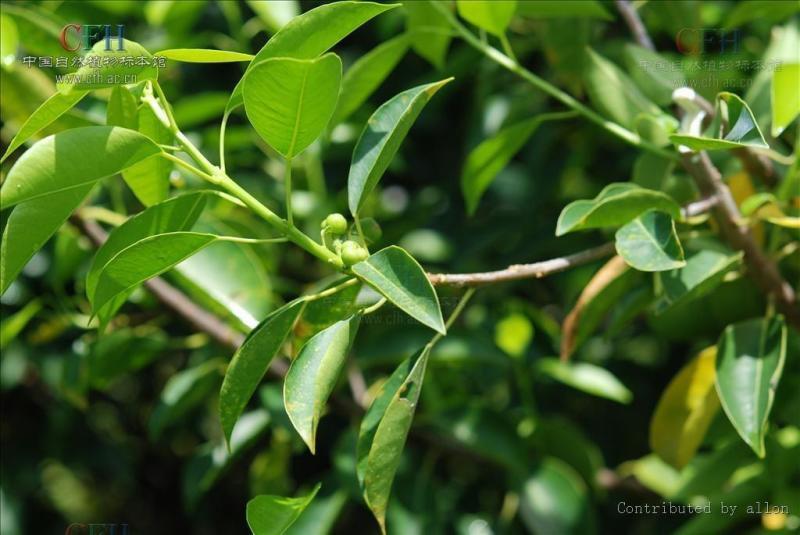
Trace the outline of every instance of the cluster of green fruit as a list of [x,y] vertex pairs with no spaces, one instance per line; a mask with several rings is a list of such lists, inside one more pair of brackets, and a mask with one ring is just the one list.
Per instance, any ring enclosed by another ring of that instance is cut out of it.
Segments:
[[340,257],[345,266],[351,266],[366,259],[369,255],[366,243],[373,243],[381,237],[381,229],[375,220],[371,218],[359,219],[358,224],[358,235],[361,239],[362,243],[349,238],[350,225],[345,217],[339,213],[330,213],[321,224],[321,233],[323,244]]

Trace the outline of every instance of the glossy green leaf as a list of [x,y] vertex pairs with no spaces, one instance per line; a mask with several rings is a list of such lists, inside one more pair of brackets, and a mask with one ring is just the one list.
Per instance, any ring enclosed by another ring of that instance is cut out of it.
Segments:
[[797,87],[800,83],[800,63],[790,63],[782,65],[774,71],[771,88],[772,104],[772,137],[778,137],[783,131],[800,113],[800,91]]
[[0,203],[4,209],[19,203],[39,198],[47,195],[94,184],[99,179],[119,172],[150,156],[160,152],[159,147],[148,138],[137,132],[119,127],[95,126],[68,130],[48,137],[36,143],[20,157],[8,173],[0,191]]
[[301,60],[289,58],[274,58],[263,61],[249,70],[244,79],[243,90],[244,105],[248,118],[263,139],[286,158],[291,158],[309,146],[324,130],[331,118],[338,99],[341,77],[341,62],[335,54],[330,53],[313,60]]
[[148,428],[149,436],[154,440],[158,440],[166,428],[178,422],[192,409],[204,402],[218,384],[222,376],[223,362],[219,359],[212,359],[201,364],[181,371],[170,377],[160,395],[158,403],[152,413],[148,422]]
[[586,487],[578,474],[561,460],[553,458],[545,458],[525,480],[520,493],[520,511],[523,522],[533,533],[550,534],[589,534],[593,532],[589,515],[589,500]]
[[534,18],[587,18],[607,20],[613,20],[613,16],[611,12],[604,7],[602,3],[596,0],[574,0],[566,2],[559,0],[537,0],[535,1],[519,1],[517,7],[517,14],[524,16]]
[[676,134],[670,135],[670,139],[675,145],[687,147],[693,151],[712,150],[727,150],[742,147],[769,148],[751,110],[745,101],[733,93],[722,92],[717,95],[715,116],[705,132],[699,136],[684,134]]
[[694,456],[719,408],[719,400],[714,388],[715,380],[715,361],[717,348],[713,346],[704,350],[681,369],[673,378],[662,394],[650,423],[650,446],[662,459],[677,469],[683,468]]
[[21,310],[10,315],[6,315],[0,322],[0,350],[5,349],[12,340],[15,340],[29,322],[37,315],[42,308],[42,303],[38,298],[28,302]]
[[[150,206],[166,199],[169,191],[169,177],[173,167],[173,163],[158,154],[145,159],[124,170],[122,174],[123,178],[141,203],[145,206]],[[156,116],[152,109],[148,106],[141,106],[137,114],[137,130],[157,144],[169,145],[173,143],[174,135]]]
[[[272,37],[257,54],[248,67],[248,71],[266,59],[282,57],[301,59],[313,59],[325,52],[353,31],[374,17],[399,5],[357,1],[342,1],[322,5],[294,18]],[[241,80],[234,89],[225,111],[232,110],[243,104]]]
[[9,144],[0,162],[5,160],[11,153],[41,130],[52,123],[57,119],[76,105],[89,92],[83,91],[75,91],[66,96],[58,91],[39,106],[20,128]]
[[97,312],[114,298],[127,292],[139,284],[168,270],[191,255],[221,238],[212,234],[189,232],[171,232],[148,237],[138,241],[121,251],[107,262],[100,271],[92,301],[93,310]]
[[[107,106],[106,117],[106,125],[111,126],[118,126],[129,129],[136,130],[138,125],[137,115],[138,111],[138,105],[137,100],[129,89],[123,85],[118,85],[113,87]],[[77,94],[79,92],[72,92],[69,96]]]
[[254,535],[282,535],[296,521],[311,502],[319,491],[321,484],[317,484],[308,496],[296,498],[288,498],[279,496],[267,495],[256,496],[247,503],[246,513],[247,523]]
[[361,317],[359,313],[345,320],[339,321],[311,338],[301,349],[298,355],[292,362],[284,383],[284,402],[287,413],[294,427],[308,446],[311,452],[315,453],[315,442],[317,426],[328,399],[333,390],[345,364],[348,352],[355,336]]
[[365,125],[354,150],[348,180],[348,204],[351,212],[355,217],[369,194],[375,187],[397,152],[402,142],[416,119],[432,96],[451,79],[446,79],[441,81],[415,87],[400,93],[379,107]]
[[514,15],[517,8],[517,0],[457,0],[457,7],[459,15],[469,22],[480,28],[496,35],[503,35]]
[[635,184],[627,183],[616,183],[606,186],[594,199],[575,201],[566,206],[559,216],[556,228],[556,236],[560,236],[573,231],[587,229],[613,227],[625,224],[646,211],[652,209],[657,209],[668,213],[675,219],[680,218],[680,208],[676,202],[666,194],[641,187]]
[[483,194],[495,178],[525,144],[541,123],[546,121],[565,119],[574,117],[574,113],[570,112],[545,114],[516,123],[501,130],[490,138],[485,140],[469,153],[461,177],[461,186],[465,199],[468,213],[473,214]]
[[595,396],[601,397],[625,404],[630,403],[633,397],[631,391],[615,377],[612,373],[605,369],[589,363],[581,362],[566,363],[556,358],[539,358],[537,362],[537,369],[542,373],[556,380],[574,388]]
[[717,346],[716,377],[716,390],[725,413],[741,437],[760,458],[765,456],[764,440],[769,416],[782,372],[787,350],[787,331],[782,315],[766,319],[753,319],[729,325],[721,336]]
[[617,230],[615,234],[615,244],[617,252],[630,266],[640,271],[663,271],[675,269],[685,266],[684,253],[676,232],[673,219],[666,213],[654,209],[646,212]]
[[357,451],[357,474],[365,500],[385,533],[385,517],[392,484],[401,459],[403,450],[419,397],[431,347],[425,346],[422,350],[400,364],[383,386],[364,417],[359,432]]
[[248,62],[254,59],[254,55],[244,53],[229,51],[210,49],[169,49],[158,52],[157,55],[172,60],[190,63],[217,63],[240,62]]
[[52,194],[22,203],[14,208],[9,216],[3,232],[0,247],[0,293],[4,293],[26,264],[67,219],[74,210],[83,203],[93,188],[93,183]]
[[[76,72],[64,75],[62,79],[57,84],[59,91],[66,94],[76,90],[94,90],[142,82],[146,80],[155,80],[158,76],[158,69],[154,64],[153,56],[138,43],[124,39],[124,50],[118,50],[116,40],[112,39],[111,50],[106,50],[106,40],[102,39],[96,43],[84,58],[84,64]],[[122,57],[146,58],[145,65],[140,65],[138,61],[128,62],[118,61]],[[104,58],[111,58],[116,61],[104,63]]]
[[406,28],[411,40],[412,49],[418,54],[438,69],[443,69],[449,45],[452,38],[452,27],[445,16],[429,2],[425,1],[410,0],[402,2],[407,14]]
[[335,125],[345,120],[364,103],[367,99],[389,75],[405,54],[409,45],[409,36],[404,34],[383,43],[358,59],[346,72],[342,81],[341,94],[330,125]]
[[254,328],[234,355],[227,369],[220,393],[219,410],[224,436],[228,440],[236,422],[263,378],[270,364],[284,343],[304,307],[304,301],[296,299],[272,313]]
[[587,92],[594,107],[602,114],[628,129],[634,129],[636,116],[643,113],[657,116],[661,113],[660,109],[641,92],[633,81],[620,69],[614,64],[587,47],[584,81]]
[[366,260],[353,266],[352,270],[359,278],[374,288],[396,306],[421,323],[445,335],[445,327],[437,295],[422,268],[406,251],[396,246],[390,246],[373,254]]
[[703,250],[688,258],[684,267],[678,270],[657,273],[656,277],[660,282],[663,294],[657,305],[657,312],[662,312],[672,305],[688,302],[708,293],[720,284],[727,273],[741,264],[742,253],[733,254],[711,250]]

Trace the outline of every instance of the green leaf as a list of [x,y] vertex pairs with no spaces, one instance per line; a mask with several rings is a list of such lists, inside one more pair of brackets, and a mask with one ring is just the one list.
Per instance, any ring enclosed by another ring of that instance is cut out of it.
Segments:
[[594,0],[582,0],[565,2],[561,0],[538,0],[534,1],[518,1],[517,14],[533,18],[592,18],[604,20],[613,20],[613,15],[605,8],[601,2]]
[[503,35],[514,15],[517,8],[517,4],[516,0],[457,0],[457,8],[460,16],[469,22],[480,28],[496,35]]
[[[136,42],[124,39],[124,50],[117,50],[117,43],[112,41],[112,50],[106,50],[106,40],[102,39],[96,43],[84,58],[83,66],[73,73],[64,75],[63,80],[56,84],[60,92],[67,94],[75,90],[93,90],[113,87],[117,85],[138,83],[147,80],[156,80],[158,76],[158,69],[154,64],[154,59],[146,49]],[[146,58],[145,65],[139,65],[137,60],[128,64],[118,60],[122,57]]]
[[[106,116],[106,125],[111,126],[119,126],[125,128],[136,130],[138,125],[137,115],[138,111],[138,105],[137,100],[129,89],[123,85],[113,86],[107,107]],[[71,92],[70,96],[77,94],[79,92]]]
[[468,155],[461,177],[461,185],[469,214],[473,215],[483,194],[502,169],[510,162],[513,157],[524,145],[540,124],[546,121],[571,118],[576,115],[572,112],[545,114],[516,123],[503,129],[490,138],[483,141]]
[[669,136],[671,141],[678,146],[685,146],[693,151],[712,150],[726,150],[741,147],[769,148],[763,136],[751,110],[745,101],[733,93],[722,92],[717,95],[715,115],[710,125],[703,135],[674,134]]
[[168,270],[191,255],[222,238],[212,234],[189,232],[172,232],[147,237],[134,243],[121,251],[107,262],[100,271],[92,301],[92,308],[95,313],[117,296],[124,294],[139,284]]
[[388,76],[403,57],[408,49],[409,43],[409,36],[404,34],[383,43],[358,59],[346,72],[342,81],[341,94],[330,125],[335,125],[347,119],[353,112],[357,110]]
[[539,358],[537,362],[537,369],[544,374],[562,383],[592,395],[604,398],[624,404],[632,402],[633,395],[630,390],[615,377],[612,373],[605,369],[588,363],[580,362],[567,363],[555,358]]
[[287,413],[294,427],[308,446],[311,452],[315,454],[315,442],[317,426],[328,399],[333,390],[345,364],[347,355],[356,333],[362,314],[356,314],[351,317],[336,323],[314,336],[303,346],[298,355],[292,362],[284,383],[284,402]]
[[300,8],[299,1],[295,0],[287,0],[278,2],[258,0],[246,0],[247,3],[265,25],[268,32],[274,34],[294,18],[300,14]]
[[35,144],[19,158],[9,172],[0,192],[0,204],[4,209],[19,203],[75,188],[92,185],[101,178],[115,174],[148,157],[160,152],[159,147],[140,133],[119,127],[93,126],[68,130],[45,138]]
[[772,87],[772,136],[777,138],[783,131],[800,113],[800,93],[797,86],[800,79],[800,63],[791,63],[782,65],[773,72]]
[[742,253],[733,254],[711,250],[703,250],[688,258],[684,267],[678,270],[657,273],[656,276],[660,283],[664,293],[655,308],[659,314],[671,306],[691,301],[708,293],[720,284],[727,273],[741,264]]
[[618,254],[632,267],[641,271],[663,271],[680,268],[686,265],[683,250],[677,235],[673,219],[666,213],[655,210],[650,210],[618,229],[615,235],[615,244]]
[[563,209],[559,217],[556,228],[556,237],[578,230],[612,227],[623,225],[650,209],[657,209],[668,213],[675,219],[680,218],[680,208],[676,202],[666,194],[641,187],[635,184],[627,183],[614,183],[607,186],[592,200],[581,200],[572,202]]
[[426,345],[422,350],[400,364],[383,386],[364,417],[359,432],[357,451],[357,475],[367,504],[385,533],[385,517],[392,484],[398,467],[419,397],[431,347]]
[[178,422],[192,409],[204,402],[218,384],[221,376],[223,362],[219,359],[212,359],[194,367],[183,370],[170,377],[160,395],[158,403],[152,413],[148,422],[148,432],[152,440],[157,440],[166,428]]
[[230,436],[236,422],[263,378],[270,364],[284,343],[304,307],[304,300],[295,300],[285,305],[272,313],[254,328],[234,355],[227,369],[220,393],[219,404],[220,419],[226,441],[230,441]]
[[11,66],[15,60],[19,41],[19,36],[17,26],[12,18],[4,14],[0,14],[0,63],[4,66]]
[[3,232],[0,247],[0,294],[4,293],[26,264],[33,256],[61,226],[75,209],[82,204],[93,188],[93,184],[89,184],[41,197],[21,204],[15,207],[9,216]]
[[57,119],[76,105],[89,92],[83,91],[75,91],[66,96],[58,91],[38,107],[24,123],[11,141],[0,162],[4,161],[11,153],[41,130],[52,123]]
[[438,69],[443,69],[448,48],[452,37],[452,29],[446,17],[428,1],[403,1],[403,6],[407,13],[406,29],[411,39],[411,45],[414,51]]
[[672,93],[674,89],[681,87],[685,84],[686,77],[682,70],[672,68],[669,60],[656,52],[635,44],[627,43],[624,50],[624,57],[628,72],[641,91],[655,103],[660,106],[669,106],[672,102]]
[[593,533],[589,512],[590,506],[586,487],[578,474],[568,465],[556,458],[546,457],[536,468],[523,483],[520,495],[520,511],[523,522],[533,533],[554,534]]
[[[265,44],[249,65],[244,77],[250,70],[264,60],[271,58],[284,57],[300,59],[313,59],[325,52],[353,31],[374,17],[400,5],[357,1],[343,1],[322,5],[292,19]],[[242,104],[242,80],[234,88],[225,111],[231,111]]]
[[584,82],[589,97],[594,106],[602,114],[628,129],[634,129],[636,116],[642,113],[659,116],[662,111],[641,92],[630,78],[620,69],[616,65],[587,47],[587,52],[584,75]]
[[308,496],[296,498],[291,498],[269,495],[260,495],[250,500],[247,504],[246,513],[247,523],[254,535],[281,535],[296,521],[311,502],[321,488],[321,484],[317,484]]
[[354,265],[351,270],[362,280],[374,288],[396,306],[421,323],[442,334],[446,332],[437,295],[422,268],[405,250],[396,246],[390,246],[373,254],[364,261]]
[[713,346],[704,350],[681,369],[673,378],[662,394],[650,423],[650,446],[662,459],[677,469],[683,468],[694,456],[719,408],[719,401],[714,387],[715,381],[715,361],[717,348]]
[[[145,206],[150,206],[166,199],[169,191],[169,177],[173,167],[173,163],[158,154],[145,159],[123,171],[122,176],[125,181],[139,200]],[[137,130],[142,134],[158,144],[170,145],[174,138],[173,134],[156,116],[152,109],[148,106],[141,106],[137,114]]]
[[716,380],[716,389],[724,411],[740,436],[760,458],[765,456],[764,439],[775,394],[782,372],[787,350],[787,330],[782,316],[777,315],[771,318],[753,319],[730,325],[724,331],[717,345]]
[[789,17],[800,10],[800,3],[793,0],[789,1],[781,0],[744,0],[735,4],[735,6],[727,15],[724,28],[727,29],[740,27],[753,21],[757,21],[771,23],[777,23],[784,19]]
[[334,54],[330,53],[313,60],[301,60],[289,58],[274,58],[263,61],[248,71],[244,79],[243,94],[245,108],[248,118],[263,139],[286,158],[291,158],[309,146],[325,129],[333,113],[338,99],[341,77],[341,60]]
[[449,78],[441,81],[415,87],[400,93],[379,107],[370,118],[361,134],[354,150],[348,180],[348,200],[351,213],[356,216],[369,194],[375,187],[390,163],[417,117],[430,99],[441,87],[453,78]]
[[157,53],[157,55],[173,60],[190,63],[217,63],[240,62],[248,62],[254,59],[254,55],[244,53],[211,49],[168,49]]

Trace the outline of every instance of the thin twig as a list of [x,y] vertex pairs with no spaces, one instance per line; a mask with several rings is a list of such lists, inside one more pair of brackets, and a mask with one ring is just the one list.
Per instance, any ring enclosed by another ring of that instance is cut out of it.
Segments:
[[638,44],[648,50],[655,51],[654,45],[636,9],[632,6],[628,0],[615,0],[616,7],[620,13],[633,34]]

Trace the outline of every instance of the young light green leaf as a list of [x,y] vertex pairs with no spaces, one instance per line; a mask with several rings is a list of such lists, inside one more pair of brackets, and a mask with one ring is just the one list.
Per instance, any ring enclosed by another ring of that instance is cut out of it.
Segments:
[[19,35],[16,24],[12,18],[4,14],[0,14],[0,63],[5,66],[12,65],[15,59],[19,42]]
[[391,246],[374,253],[364,261],[354,265],[351,270],[362,280],[374,288],[396,306],[418,321],[444,335],[446,331],[437,295],[421,266],[403,248]]
[[385,518],[392,484],[401,459],[403,450],[419,397],[430,352],[430,346],[426,346],[401,364],[382,387],[381,391],[363,418],[359,433],[357,452],[357,474],[365,500],[380,526],[383,533],[386,533]]
[[565,207],[560,214],[556,228],[556,237],[578,230],[612,227],[627,223],[647,210],[656,209],[669,213],[675,219],[680,218],[680,208],[674,200],[664,193],[648,189],[629,183],[614,183],[605,187],[594,199],[574,201]]
[[741,264],[742,253],[733,254],[710,250],[703,250],[688,258],[684,267],[678,270],[657,273],[656,276],[663,290],[663,295],[655,307],[659,314],[671,306],[693,300],[708,293],[721,283],[726,274]]
[[569,465],[557,458],[547,456],[524,481],[520,494],[520,514],[524,524],[534,533],[549,534],[576,534],[593,533],[592,521],[589,515],[590,506],[585,483]]
[[246,512],[246,518],[253,535],[281,535],[290,528],[308,506],[321,488],[321,484],[318,483],[308,496],[296,498],[288,498],[279,496],[267,495],[256,496],[247,503]]
[[301,60],[289,58],[271,58],[260,63],[248,71],[244,79],[243,94],[245,108],[248,118],[263,139],[286,158],[291,158],[309,146],[325,129],[333,113],[338,99],[341,77],[341,60],[334,54],[330,53],[313,60]]
[[589,363],[581,362],[566,363],[556,358],[539,358],[537,362],[537,369],[546,375],[560,382],[589,394],[608,399],[624,404],[632,402],[633,395],[630,390],[615,377],[612,373],[605,369]]
[[157,55],[173,60],[190,63],[217,63],[240,62],[248,62],[254,59],[254,55],[244,53],[211,49],[168,49],[157,53]]
[[117,296],[123,294],[143,282],[168,270],[201,249],[221,238],[211,234],[188,232],[172,232],[147,237],[134,243],[121,251],[108,261],[100,270],[92,301],[92,307],[95,313]]
[[772,101],[772,136],[777,138],[783,131],[800,113],[800,91],[798,91],[798,81],[800,81],[800,63],[791,63],[782,65],[774,71],[771,88]]
[[411,45],[414,51],[438,69],[443,69],[448,48],[452,37],[452,27],[445,16],[429,2],[425,1],[408,0],[403,2],[403,6],[407,13],[406,29],[411,41]]
[[[111,126],[116,126],[136,130],[138,125],[137,116],[137,110],[138,104],[136,99],[130,90],[125,85],[118,85],[113,87],[107,106],[106,117],[106,125]],[[69,95],[77,94],[77,92],[73,92]]]
[[9,172],[0,192],[0,205],[5,208],[51,194],[93,184],[99,179],[117,173],[146,158],[160,152],[160,148],[148,138],[137,132],[119,127],[93,126],[68,130],[45,138],[35,144],[19,158]]
[[650,210],[618,229],[615,235],[615,244],[618,254],[633,268],[642,271],[664,271],[680,268],[686,265],[683,250],[677,235],[673,219],[666,213],[655,210]]
[[236,422],[263,378],[271,362],[282,346],[304,308],[304,300],[294,300],[275,311],[254,328],[234,355],[227,369],[220,393],[219,408],[221,423],[226,441],[230,441],[230,435]]
[[541,18],[545,19],[554,18],[591,18],[605,20],[613,20],[613,15],[604,7],[602,3],[596,0],[582,0],[565,2],[561,0],[537,0],[535,1],[524,1],[518,2],[517,11],[518,15],[534,18]]
[[347,119],[359,106],[363,104],[392,71],[406,53],[409,45],[409,36],[404,34],[383,43],[358,59],[346,72],[342,81],[342,90],[337,106],[330,124],[335,125]]
[[36,109],[20,128],[9,144],[0,162],[4,161],[11,153],[41,130],[52,123],[57,119],[76,105],[89,92],[85,91],[74,91],[68,95],[64,95],[60,92],[56,92]]
[[76,208],[82,204],[93,188],[93,183],[31,200],[16,206],[8,217],[2,236],[0,247],[0,294],[4,293],[11,283],[19,274],[30,259],[62,225]]
[[345,364],[347,355],[359,325],[361,314],[357,313],[349,318],[336,323],[312,337],[302,348],[290,367],[284,383],[284,404],[291,423],[308,446],[311,452],[315,454],[315,442],[317,426],[328,399],[333,390]]
[[769,148],[751,110],[745,101],[733,93],[722,92],[717,95],[715,115],[707,130],[700,136],[684,134],[674,134],[669,136],[671,141],[678,146],[684,146],[694,151],[711,150],[726,150],[741,147]]
[[717,348],[713,346],[704,350],[681,369],[671,381],[662,394],[650,423],[650,446],[662,459],[677,469],[683,468],[694,456],[719,408],[719,401],[714,388],[715,380],[715,361]]
[[587,92],[592,103],[603,114],[628,129],[633,129],[635,125],[635,118],[641,113],[656,115],[662,113],[657,106],[641,93],[632,80],[620,69],[614,64],[587,47],[584,80]]
[[465,198],[468,214],[473,214],[484,192],[502,169],[506,166],[513,157],[524,145],[540,124],[546,121],[570,118],[576,115],[572,112],[545,114],[516,123],[501,130],[492,137],[481,142],[468,156],[461,177],[461,187]]
[[[265,44],[248,66],[248,71],[262,61],[271,58],[284,57],[300,59],[312,59],[324,53],[353,31],[377,15],[399,6],[399,4],[383,4],[363,1],[341,1],[322,5],[292,19]],[[228,112],[242,105],[242,80],[236,85],[225,110]]]
[[[97,42],[85,57],[81,67],[76,72],[65,75],[57,84],[59,91],[66,94],[76,90],[91,90],[107,88],[122,84],[131,84],[149,80],[155,80],[158,76],[158,70],[150,53],[138,43],[123,39],[124,50],[118,50],[118,44],[115,39],[111,44],[111,50],[106,50],[106,41],[104,39]],[[139,61],[127,62],[119,61],[119,57],[126,57],[145,58],[141,65]],[[107,59],[114,59],[113,63]]]
[[269,33],[274,34],[293,19],[299,15],[301,11],[298,0],[287,0],[278,2],[274,2],[259,0],[246,0],[247,3],[264,24]]
[[764,440],[776,389],[780,380],[787,351],[787,330],[782,316],[778,315],[769,318],[748,320],[727,326],[717,345],[716,378],[716,390],[725,413],[741,437],[759,457],[763,458],[765,454]]
[[449,78],[441,81],[415,87],[400,93],[379,107],[370,118],[364,128],[354,150],[348,180],[348,202],[351,213],[356,216],[369,194],[374,188],[389,165],[414,122],[431,97],[444,85],[453,79]]
[[[169,191],[169,176],[173,168],[173,163],[160,155],[156,154],[122,171],[123,178],[141,203],[145,206],[151,206],[166,199]],[[173,134],[156,116],[152,109],[148,106],[142,106],[138,111],[136,118],[138,131],[156,143],[167,145],[171,144],[174,138]]]
[[514,15],[517,8],[517,0],[457,0],[457,7],[459,15],[467,21],[484,30],[496,35],[504,35],[506,29],[510,23]]

